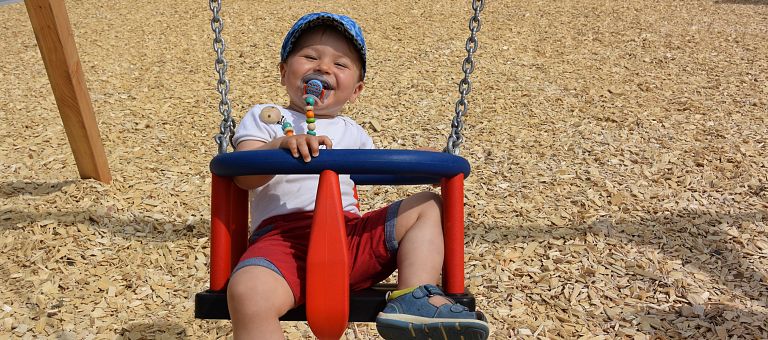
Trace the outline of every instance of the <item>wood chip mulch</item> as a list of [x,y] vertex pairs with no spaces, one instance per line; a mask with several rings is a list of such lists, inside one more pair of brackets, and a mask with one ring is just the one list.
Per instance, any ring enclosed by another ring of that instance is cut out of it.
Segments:
[[[639,1],[486,1],[462,152],[474,168],[467,182],[466,280],[491,322],[493,339],[524,338],[703,338],[707,339],[768,338],[768,2],[751,0]],[[0,338],[111,339],[210,339],[231,337],[230,322],[193,319],[193,296],[208,285],[209,160],[217,151],[213,140],[219,121],[208,6],[205,2],[183,0],[166,3],[85,0],[66,3],[114,179],[110,185],[79,178],[23,2],[0,7],[0,209]],[[384,6],[362,1],[298,2],[224,1],[225,35],[234,113],[238,119],[256,102],[285,102],[277,73],[278,50],[284,34],[299,15],[316,9],[345,13],[357,18],[365,30],[369,48],[369,72],[363,97],[346,112],[367,128],[380,148],[443,148],[453,114],[470,13],[468,1],[390,1]],[[363,208],[370,209],[425,187],[363,187]],[[372,324],[352,324],[346,339],[378,339]],[[305,339],[311,335],[306,323],[284,323],[288,339]]]

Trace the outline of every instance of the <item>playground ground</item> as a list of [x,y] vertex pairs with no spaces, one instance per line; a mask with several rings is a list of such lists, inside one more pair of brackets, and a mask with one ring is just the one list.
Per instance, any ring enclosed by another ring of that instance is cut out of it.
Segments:
[[[490,0],[485,8],[462,153],[474,169],[467,182],[466,281],[491,321],[494,339],[521,338],[768,338],[768,1],[525,1]],[[111,339],[223,338],[231,334],[229,322],[193,319],[193,295],[208,286],[209,161],[217,149],[212,138],[219,126],[207,3],[184,0],[167,3],[83,0],[66,3],[114,180],[110,185],[79,178],[23,3],[0,6],[0,292],[0,338]],[[356,1],[296,2],[225,1],[223,10],[234,114],[239,119],[254,102],[283,102],[277,71],[278,46],[293,21],[306,11],[322,9],[356,16],[366,31],[370,54],[367,87],[360,101],[349,108],[348,114],[364,125],[381,148],[442,147],[450,128],[467,31],[469,5],[453,1],[389,1],[385,6]],[[363,208],[372,208],[423,188],[362,188]],[[346,339],[376,339],[372,325],[353,324]],[[309,337],[305,323],[285,323],[290,340]]]

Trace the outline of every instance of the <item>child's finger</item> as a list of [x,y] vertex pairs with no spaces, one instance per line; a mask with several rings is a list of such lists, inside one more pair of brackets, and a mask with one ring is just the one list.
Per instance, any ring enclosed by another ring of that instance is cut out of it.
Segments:
[[326,136],[322,135],[324,136],[318,136],[319,141],[318,139],[319,144],[327,146],[326,147],[326,149],[332,149],[332,144],[333,144],[330,138]]
[[311,154],[308,146],[309,140],[304,138],[301,142],[297,143],[297,145],[298,151],[305,162],[307,162],[311,161]]
[[312,157],[316,157],[319,156],[319,151],[322,138],[317,137],[319,138],[308,138],[308,142],[309,150],[311,153]]
[[294,158],[295,158],[299,157],[299,153],[297,148],[297,144],[294,138],[287,138],[281,143],[281,147],[289,150]]

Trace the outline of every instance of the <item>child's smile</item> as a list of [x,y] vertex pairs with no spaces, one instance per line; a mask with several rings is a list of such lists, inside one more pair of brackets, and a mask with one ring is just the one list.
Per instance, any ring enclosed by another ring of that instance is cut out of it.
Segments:
[[333,90],[333,87],[329,81],[322,75],[315,72],[312,73],[307,75],[302,79],[302,83],[305,84],[309,82],[311,80],[316,80],[320,81],[323,86],[323,90],[329,91]]

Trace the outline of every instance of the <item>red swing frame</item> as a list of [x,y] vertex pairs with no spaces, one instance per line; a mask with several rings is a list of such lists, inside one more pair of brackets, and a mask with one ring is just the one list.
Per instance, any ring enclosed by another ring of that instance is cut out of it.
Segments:
[[[307,262],[307,290],[306,317],[313,332],[320,338],[339,338],[343,333],[349,318],[349,305],[337,301],[349,301],[348,263],[338,176],[337,171],[321,170]],[[212,177],[211,206],[210,291],[224,293],[232,271],[247,248],[248,236],[248,192],[238,187],[233,181],[233,177],[221,176],[214,173]],[[450,177],[445,177],[440,180],[443,203],[443,221],[445,250],[442,287],[448,295],[466,295],[464,280],[464,172]],[[474,299],[472,299],[470,308],[474,310]]]

